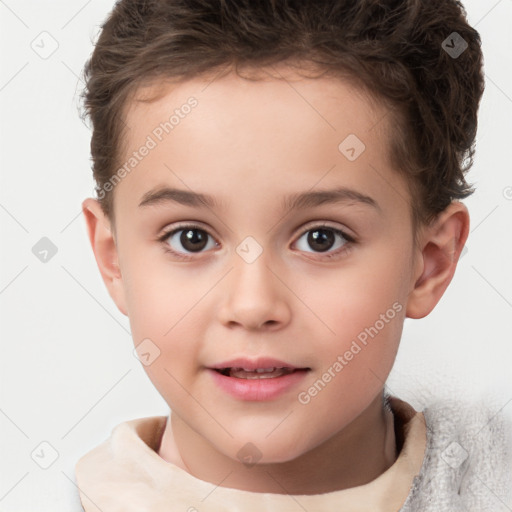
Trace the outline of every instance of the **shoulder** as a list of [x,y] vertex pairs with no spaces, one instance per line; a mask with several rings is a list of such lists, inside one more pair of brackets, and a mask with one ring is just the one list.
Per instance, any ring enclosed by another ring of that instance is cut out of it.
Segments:
[[423,411],[427,430],[427,444],[423,463],[420,473],[415,479],[409,496],[400,512],[445,510],[470,512],[507,511],[512,504],[511,488],[512,476],[512,435],[512,420],[502,412],[499,407],[483,400],[470,401],[464,400],[433,400]]

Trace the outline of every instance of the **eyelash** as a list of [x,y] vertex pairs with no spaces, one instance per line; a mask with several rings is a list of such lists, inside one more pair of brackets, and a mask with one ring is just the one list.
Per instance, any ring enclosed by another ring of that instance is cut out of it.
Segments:
[[[166,252],[171,254],[172,256],[185,261],[189,261],[193,259],[193,256],[185,255],[172,249],[167,242],[167,239],[172,235],[180,231],[189,230],[199,230],[205,232],[208,236],[212,236],[203,227],[193,224],[185,224],[168,230],[156,239],[162,243]],[[341,255],[351,249],[352,245],[357,243],[355,239],[341,230],[324,224],[319,224],[308,228],[300,234],[297,240],[301,238],[307,233],[316,229],[322,229],[331,231],[345,239],[346,243],[340,248],[334,252],[325,254],[321,259],[330,259]],[[198,253],[190,253],[193,254],[201,254],[200,252]],[[319,255],[324,253],[315,253]]]

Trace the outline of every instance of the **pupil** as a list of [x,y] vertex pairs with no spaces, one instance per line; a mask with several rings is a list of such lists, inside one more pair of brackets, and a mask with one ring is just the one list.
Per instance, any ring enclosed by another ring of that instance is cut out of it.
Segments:
[[331,248],[334,241],[334,236],[333,232],[329,230],[320,229],[316,229],[310,232],[308,236],[308,242],[312,248],[316,249],[323,252]]
[[205,236],[203,231],[196,229],[188,229],[190,230],[183,231],[181,236],[180,241],[185,248],[189,251],[199,250],[203,249],[206,245],[207,241],[207,237]]

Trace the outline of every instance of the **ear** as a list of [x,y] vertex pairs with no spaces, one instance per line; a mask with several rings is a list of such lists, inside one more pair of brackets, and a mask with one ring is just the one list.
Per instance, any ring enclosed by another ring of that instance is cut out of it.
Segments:
[[469,214],[465,205],[455,200],[440,214],[433,224],[426,228],[422,234],[420,254],[416,254],[418,270],[414,276],[415,282],[414,286],[408,297],[406,312],[407,317],[417,319],[427,316],[434,308],[444,293],[452,279],[461,253],[463,249],[469,233]]
[[124,284],[122,278],[119,262],[117,247],[114,235],[108,218],[104,213],[98,201],[92,198],[87,198],[82,203],[82,210],[86,221],[89,238],[100,273],[111,297],[114,301],[120,311],[127,316],[127,310],[125,301]]

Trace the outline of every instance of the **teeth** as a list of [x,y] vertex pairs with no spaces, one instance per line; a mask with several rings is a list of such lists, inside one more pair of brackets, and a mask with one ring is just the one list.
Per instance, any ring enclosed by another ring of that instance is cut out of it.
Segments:
[[263,373],[269,373],[274,371],[277,369],[286,369],[284,368],[279,368],[275,367],[263,368],[252,369],[244,368],[235,368],[237,367],[231,369],[238,371],[252,372]]
[[277,368],[262,368],[253,370],[242,368],[231,368],[228,375],[231,377],[247,379],[263,379],[274,378],[291,373],[293,370],[289,368]]

